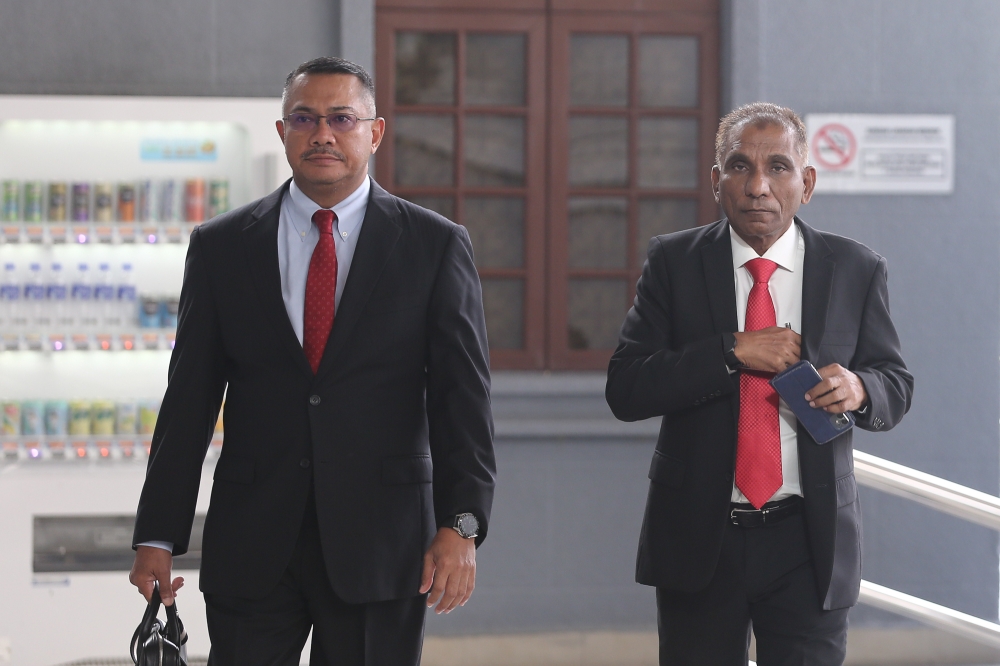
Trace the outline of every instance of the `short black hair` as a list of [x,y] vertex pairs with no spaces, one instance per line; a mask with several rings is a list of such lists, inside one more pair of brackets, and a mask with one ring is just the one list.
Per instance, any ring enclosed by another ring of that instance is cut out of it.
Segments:
[[301,74],[346,74],[354,76],[361,82],[364,92],[369,99],[373,114],[375,109],[375,89],[374,82],[370,74],[361,66],[345,59],[333,56],[323,56],[301,64],[288,74],[285,81],[282,96],[282,108],[287,100],[288,91],[293,82]]

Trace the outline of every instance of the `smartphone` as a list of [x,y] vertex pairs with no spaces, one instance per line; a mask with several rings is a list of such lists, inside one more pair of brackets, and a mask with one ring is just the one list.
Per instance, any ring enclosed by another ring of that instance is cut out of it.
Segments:
[[789,406],[800,422],[818,444],[825,444],[853,427],[855,423],[854,417],[851,413],[831,414],[819,408],[810,407],[804,397],[807,392],[823,380],[810,361],[802,360],[774,376],[769,382],[772,386]]

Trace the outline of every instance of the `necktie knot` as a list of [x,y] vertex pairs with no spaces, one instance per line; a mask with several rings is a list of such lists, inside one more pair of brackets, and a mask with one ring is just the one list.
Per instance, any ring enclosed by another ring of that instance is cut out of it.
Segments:
[[756,284],[762,283],[766,285],[777,268],[777,264],[773,261],[761,258],[756,258],[747,262],[745,266]]
[[312,217],[312,221],[317,227],[321,234],[328,234],[332,235],[332,226],[336,216],[332,210],[320,209],[315,212]]

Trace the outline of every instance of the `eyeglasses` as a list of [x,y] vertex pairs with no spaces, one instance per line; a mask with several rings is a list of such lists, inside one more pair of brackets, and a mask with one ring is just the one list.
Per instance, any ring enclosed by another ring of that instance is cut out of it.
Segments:
[[311,132],[317,128],[321,118],[325,118],[328,125],[333,132],[346,133],[354,129],[358,121],[368,121],[373,120],[377,118],[358,118],[355,114],[345,113],[337,113],[326,115],[319,115],[304,113],[293,113],[282,118],[290,130],[295,131]]

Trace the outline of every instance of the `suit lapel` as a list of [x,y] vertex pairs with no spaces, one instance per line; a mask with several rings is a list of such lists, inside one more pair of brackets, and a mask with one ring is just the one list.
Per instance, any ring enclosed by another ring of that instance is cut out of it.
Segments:
[[348,277],[335,318],[333,328],[327,342],[317,375],[322,376],[336,366],[334,360],[344,348],[398,240],[402,230],[396,219],[400,213],[393,197],[372,180],[370,196],[360,234]]
[[252,214],[250,223],[243,229],[241,238],[254,284],[263,308],[261,319],[267,321],[272,326],[282,348],[291,355],[295,363],[308,373],[312,372],[304,353],[290,322],[281,292],[281,280],[278,260],[277,241],[281,201],[289,186],[289,181],[281,188],[262,200]]
[[805,245],[805,250],[802,293],[802,347],[801,357],[805,360],[814,361],[818,356],[819,345],[826,327],[827,316],[832,294],[832,289],[836,263],[832,251],[820,234],[796,217]]
[[715,223],[716,227],[706,234],[706,243],[701,247],[703,268],[715,333],[736,332],[738,326],[732,251],[728,221],[724,220]]

